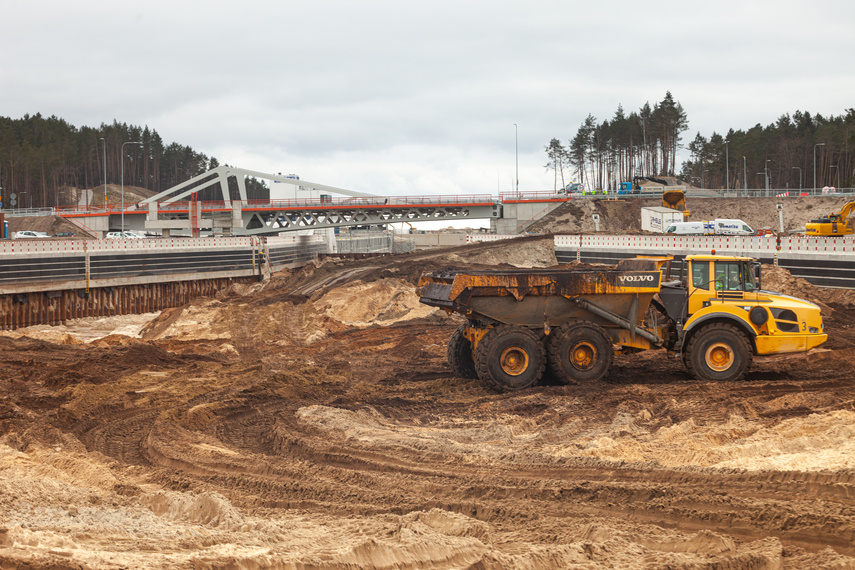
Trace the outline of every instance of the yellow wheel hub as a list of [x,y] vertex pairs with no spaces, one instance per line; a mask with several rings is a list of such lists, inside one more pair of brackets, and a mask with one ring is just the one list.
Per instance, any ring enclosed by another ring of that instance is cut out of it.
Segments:
[[596,348],[593,344],[586,342],[580,342],[571,349],[570,354],[570,361],[575,368],[582,370],[587,370],[591,368],[597,360],[598,356],[598,352]]
[[500,363],[502,370],[507,374],[513,376],[517,376],[523,373],[529,367],[529,356],[525,350],[519,347],[514,346],[506,349],[501,353]]
[[705,361],[707,366],[714,371],[720,372],[728,370],[733,364],[735,359],[733,350],[730,346],[724,343],[714,343],[708,347],[705,353]]

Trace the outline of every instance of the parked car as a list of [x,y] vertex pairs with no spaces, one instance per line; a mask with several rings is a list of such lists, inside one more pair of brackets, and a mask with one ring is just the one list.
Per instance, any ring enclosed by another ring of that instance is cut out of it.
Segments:
[[72,232],[59,232],[53,235],[53,237],[64,238],[72,237],[76,237],[76,234]]
[[50,236],[48,233],[44,232],[26,230],[15,232],[14,239],[23,238],[49,238]]
[[144,236],[137,234],[132,231],[127,230],[123,231],[112,231],[107,233],[106,239],[144,239]]

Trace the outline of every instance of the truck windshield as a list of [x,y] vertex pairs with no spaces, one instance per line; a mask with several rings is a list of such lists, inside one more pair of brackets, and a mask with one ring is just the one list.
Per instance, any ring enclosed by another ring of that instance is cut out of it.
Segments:
[[757,289],[757,285],[755,280],[755,276],[754,267],[749,263],[744,265],[743,271],[744,279],[744,291],[753,291]]
[[715,286],[716,290],[732,291],[752,291],[756,289],[754,274],[749,264],[742,262],[716,262],[715,267]]

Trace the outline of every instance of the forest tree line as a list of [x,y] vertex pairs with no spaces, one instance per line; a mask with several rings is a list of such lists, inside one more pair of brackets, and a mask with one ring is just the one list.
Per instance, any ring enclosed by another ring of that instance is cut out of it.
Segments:
[[[103,124],[97,128],[85,126],[78,128],[55,116],[45,118],[38,114],[17,119],[0,116],[0,184],[4,208],[10,208],[9,196],[17,193],[20,207],[40,208],[62,206],[59,190],[66,188],[91,189],[106,184],[142,187],[155,192],[160,192],[220,165],[217,159],[196,151],[188,146],[175,143],[166,144],[154,129],[121,123]],[[263,181],[251,178],[246,181],[248,199],[269,199],[269,189]],[[196,194],[199,200],[221,200],[217,187],[210,187]]]
[[[662,100],[651,107],[649,103],[628,115],[620,105],[611,119],[600,122],[590,113],[566,145],[554,137],[545,147],[548,161],[545,167],[554,173],[554,189],[562,188],[571,182],[581,182],[591,189],[616,190],[621,182],[630,181],[637,176],[675,176],[696,187],[723,189],[763,188],[778,189],[813,188],[815,164],[817,187],[832,186],[851,188],[855,179],[855,109],[847,109],[845,115],[825,117],[800,111],[780,116],[775,123],[764,127],[758,124],[746,131],[731,129],[723,136],[715,131],[707,138],[699,133],[686,145],[682,145],[683,135],[688,129],[688,117],[681,104],[668,91]],[[676,156],[678,147],[689,151],[689,158],[678,165]]]

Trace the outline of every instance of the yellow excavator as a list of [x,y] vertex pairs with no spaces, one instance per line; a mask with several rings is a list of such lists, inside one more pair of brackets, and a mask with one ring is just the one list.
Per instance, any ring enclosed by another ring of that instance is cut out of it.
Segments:
[[851,201],[844,205],[839,212],[835,212],[821,218],[815,219],[805,225],[805,236],[829,236],[850,235],[854,233],[850,218],[850,214],[855,206],[855,201]]
[[690,214],[689,210],[687,208],[685,197],[685,193],[681,190],[665,190],[662,195],[662,202],[664,207],[680,211],[683,213],[684,221],[688,221]]

